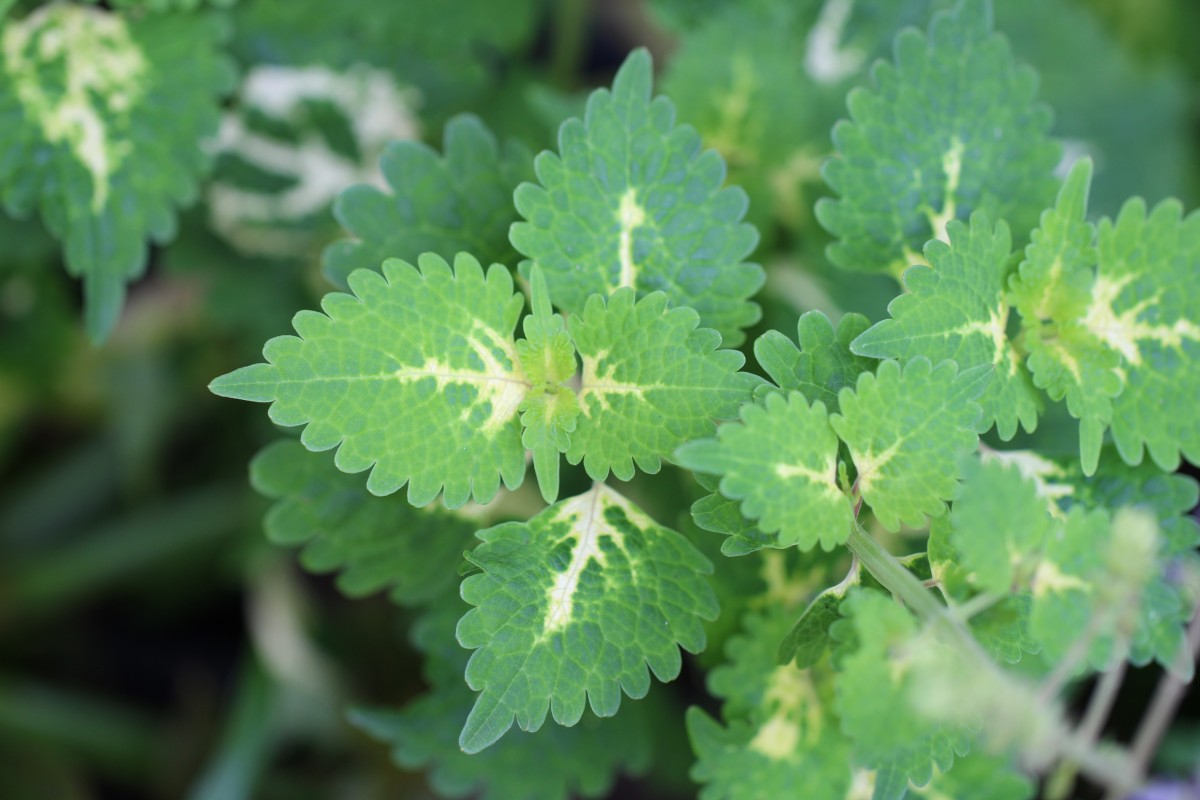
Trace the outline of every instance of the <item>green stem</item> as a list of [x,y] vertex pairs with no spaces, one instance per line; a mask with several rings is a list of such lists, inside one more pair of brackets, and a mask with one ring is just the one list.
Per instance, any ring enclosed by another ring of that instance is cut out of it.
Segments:
[[922,582],[918,579],[856,522],[847,541],[848,548],[856,555],[863,566],[886,588],[919,616],[930,621],[945,617],[945,609],[924,586]]
[[[1076,734],[1081,745],[1089,747],[1096,742],[1118,694],[1129,662],[1124,658],[1119,658],[1111,669],[1104,673],[1093,691],[1085,714]],[[1047,782],[1045,793],[1047,800],[1064,800],[1071,795],[1074,790],[1079,765],[1070,759],[1065,759]],[[1122,646],[1118,651],[1123,652]]]
[[[877,581],[927,623],[942,630],[978,664],[980,670],[996,673],[1005,681],[1013,680],[997,667],[965,625],[937,600],[930,591],[889,552],[856,522],[847,541],[847,546]],[[1059,751],[1062,756],[1078,764],[1083,772],[1102,785],[1111,786],[1129,783],[1130,759],[1099,752],[1091,742],[1070,731],[1064,720],[1055,714],[1054,727],[1063,733],[1059,739]]]
[[[1140,723],[1132,744],[1130,774],[1125,785],[1113,785],[1105,800],[1114,800],[1141,782],[1156,750],[1188,688],[1189,682],[1185,682],[1174,672],[1168,671],[1163,674],[1150,705]],[[1177,656],[1180,661],[1195,660],[1200,653],[1200,608],[1194,613],[1188,629],[1185,646]]]
[[966,622],[996,605],[1004,599],[1002,595],[990,592],[985,592],[975,596],[955,607],[954,612],[959,619]]

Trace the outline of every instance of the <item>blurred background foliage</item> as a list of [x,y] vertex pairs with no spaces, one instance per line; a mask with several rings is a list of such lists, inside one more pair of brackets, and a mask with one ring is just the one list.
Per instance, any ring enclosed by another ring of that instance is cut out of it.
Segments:
[[[80,288],[63,270],[60,247],[35,220],[0,219],[0,798],[356,798],[433,796],[421,772],[398,770],[367,732],[387,718],[346,719],[345,706],[397,707],[421,693],[426,681],[408,632],[413,615],[381,594],[351,602],[325,577],[308,575],[261,534],[267,504],[245,480],[250,456],[278,436],[259,408],[218,400],[204,388],[213,376],[255,359],[264,340],[288,331],[290,316],[332,288],[321,272],[322,250],[343,235],[330,209],[337,193],[353,183],[378,182],[377,158],[393,139],[419,139],[440,150],[445,122],[466,111],[480,117],[501,141],[517,140],[534,152],[552,146],[558,123],[581,110],[588,88],[604,84],[631,47],[650,46],[660,73],[659,89],[728,161],[730,180],[746,188],[762,239],[756,258],[768,269],[761,329],[793,330],[799,314],[811,309],[881,318],[897,287],[888,277],[838,273],[824,259],[827,237],[811,216],[832,125],[900,26],[924,23],[945,0],[336,0],[166,2],[128,0],[106,4],[128,14],[152,13],[158,6],[204,6],[227,20],[240,84],[225,104],[212,173],[169,244],[152,248],[148,274],[133,285],[118,327],[104,346],[93,346],[82,331]],[[998,0],[997,26],[1036,70],[1068,155],[1096,158],[1095,212],[1110,213],[1129,195],[1181,198],[1193,209],[1200,189],[1200,5],[1192,0]],[[804,583],[770,585],[787,567],[776,554],[721,563],[722,618],[711,628],[709,649],[651,698],[656,753],[643,778],[615,786],[616,797],[692,796],[681,710],[692,701],[708,706],[702,668],[715,662],[750,593],[793,604],[804,599]],[[669,472],[649,489],[629,488],[659,520],[673,520],[716,560],[718,536],[695,531],[685,510],[699,489]],[[1160,757],[1159,771],[1183,775],[1196,769],[1200,712],[1194,691]],[[1136,673],[1117,711],[1115,730],[1133,724],[1158,675],[1147,668]],[[1037,445],[1073,453],[1072,428],[1044,421]],[[830,566],[814,555],[800,568],[816,586]],[[6,13],[18,17],[39,5],[21,0]]]

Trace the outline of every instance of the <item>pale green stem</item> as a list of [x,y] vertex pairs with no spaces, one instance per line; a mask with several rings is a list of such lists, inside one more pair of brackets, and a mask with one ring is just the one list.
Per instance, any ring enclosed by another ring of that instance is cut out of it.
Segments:
[[[1120,657],[1113,667],[1102,675],[1091,695],[1086,712],[1076,734],[1081,744],[1089,747],[1096,742],[1117,696],[1125,675],[1128,663],[1126,659]],[[1064,800],[1072,794],[1080,765],[1069,759],[1065,759],[1048,781],[1045,793],[1047,800]]]
[[[1125,784],[1113,784],[1105,800],[1115,800],[1141,782],[1149,763],[1174,715],[1176,709],[1186,692],[1188,684],[1172,672],[1164,672],[1150,705],[1140,724],[1131,747],[1131,767]],[[1187,634],[1186,644],[1178,658],[1195,660],[1200,652],[1200,608],[1193,615]]]
[[[966,627],[924,587],[922,581],[918,579],[861,527],[856,521],[847,541],[847,546],[880,584],[922,619],[944,631],[977,662],[981,670],[996,672],[998,668]],[[1103,786],[1129,786],[1131,779],[1131,762],[1126,756],[1097,752],[1093,742],[1086,741],[1076,733],[1068,733],[1068,726],[1062,720],[1056,720],[1056,727],[1065,733],[1058,742],[1062,756],[1078,764],[1082,772]]]

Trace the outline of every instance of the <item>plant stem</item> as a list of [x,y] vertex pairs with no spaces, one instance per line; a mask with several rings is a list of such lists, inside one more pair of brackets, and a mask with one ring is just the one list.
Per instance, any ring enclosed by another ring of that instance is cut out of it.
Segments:
[[1086,742],[1091,743],[1097,740],[1121,687],[1128,665],[1126,658],[1120,658],[1113,667],[1102,675],[1095,688],[1078,731],[1081,738]]
[[[1081,746],[1089,747],[1096,742],[1122,685],[1128,664],[1124,657],[1118,659],[1113,667],[1102,675],[1091,695],[1084,716],[1076,733]],[[1069,797],[1074,787],[1079,765],[1072,760],[1066,758],[1047,782],[1046,800],[1060,800]]]
[[895,557],[881,545],[856,521],[847,541],[848,547],[875,579],[919,617],[929,623],[944,630],[958,645],[962,647],[976,659],[991,666],[990,659],[964,624],[936,599],[932,592]]
[[918,579],[856,522],[849,535],[847,545],[865,568],[886,588],[919,616],[930,621],[945,617],[944,609]]
[[989,592],[983,592],[956,606],[954,610],[959,619],[966,622],[977,615],[987,610],[1003,600],[1003,596],[997,593]]
[[1087,659],[1099,628],[1099,615],[1093,614],[1089,619],[1087,627],[1073,643],[1066,653],[1059,661],[1052,672],[1043,681],[1038,693],[1041,699],[1047,701],[1058,694]]
[[[999,673],[1004,680],[1013,680],[999,670],[964,624],[936,600],[930,591],[890,553],[863,529],[856,521],[847,541],[847,546],[859,559],[861,563],[883,586],[921,618],[944,631],[976,661],[981,669]],[[1077,764],[1088,777],[1100,784],[1114,787],[1131,785],[1134,773],[1128,759],[1098,752],[1092,742],[1069,730],[1066,724],[1055,714],[1054,725],[1063,732],[1059,742],[1061,756]]]
[[[1150,761],[1174,715],[1175,710],[1182,699],[1188,684],[1172,672],[1166,672],[1160,680],[1151,703],[1140,724],[1131,747],[1131,765],[1128,781],[1123,785],[1113,785],[1106,796],[1106,800],[1117,800],[1142,780]],[[1200,650],[1200,609],[1193,615],[1187,634],[1185,646],[1180,654],[1180,658],[1195,661]]]

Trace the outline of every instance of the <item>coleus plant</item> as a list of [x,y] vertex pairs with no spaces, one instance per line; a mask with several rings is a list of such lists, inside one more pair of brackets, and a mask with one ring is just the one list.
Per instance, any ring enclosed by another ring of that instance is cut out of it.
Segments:
[[[636,699],[680,674],[683,654],[704,651],[724,574],[763,551],[769,592],[733,606],[746,614],[709,681],[723,719],[693,708],[686,719],[703,798],[952,796],[1031,797],[1041,775],[1064,797],[1078,771],[1120,793],[1138,785],[1147,753],[1098,746],[1108,688],[1077,725],[1064,714],[1060,696],[1070,681],[1099,671],[1102,687],[1120,679],[1124,664],[1157,661],[1186,681],[1194,663],[1185,627],[1197,603],[1196,483],[1175,472],[1183,458],[1200,463],[1199,215],[1184,217],[1180,203],[1129,200],[1113,220],[1087,217],[1092,162],[1079,158],[1060,179],[1049,110],[1036,102],[1036,77],[994,32],[986,0],[965,0],[934,18],[927,33],[905,29],[833,132],[837,153],[822,172],[834,195],[815,206],[838,266],[903,278],[886,320],[804,314],[795,339],[771,330],[752,341],[759,376],[737,349],[761,315],[752,298],[764,282],[743,190],[725,185],[725,164],[652,88],[651,58],[638,50],[560,131],[557,153],[501,148],[477,119],[461,116],[447,125],[445,155],[401,141],[381,159],[388,188],[349,187],[334,210],[353,238],[328,248],[326,274],[346,288],[294,317],[295,334],[269,340],[264,360],[213,380],[215,394],[269,404],[270,419],[302,434],[269,447],[252,464],[253,483],[276,502],[265,523],[273,541],[300,546],[306,568],[339,572],[339,585],[354,596],[387,589],[396,602],[424,609],[412,637],[426,657],[430,693],[399,712],[354,710],[355,723],[393,744],[400,764],[431,768],[435,787],[450,795],[554,797],[603,794],[619,772],[645,768],[649,744]],[[693,472],[703,495],[692,508],[695,525],[726,536],[716,565],[621,483],[667,464]],[[1003,446],[1062,403],[1079,424],[1079,455],[1069,458]],[[594,482],[581,494],[559,499],[562,456]],[[543,503],[518,492],[531,462]],[[798,562],[826,585],[788,578]]]

